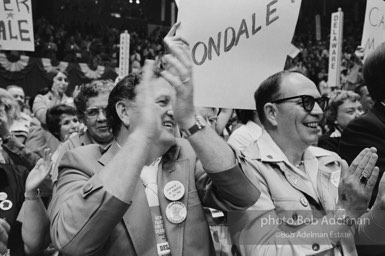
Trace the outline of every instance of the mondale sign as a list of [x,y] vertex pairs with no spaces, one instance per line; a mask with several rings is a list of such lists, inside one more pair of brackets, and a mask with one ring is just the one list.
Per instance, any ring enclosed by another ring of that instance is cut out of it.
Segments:
[[7,1],[0,1],[0,50],[17,50],[34,51],[34,39],[32,17],[32,11],[31,0],[9,0]]
[[301,4],[301,0],[244,0],[240,1],[232,0],[180,0],[178,19],[181,23],[178,33],[189,41],[194,65],[195,97],[196,105],[205,106],[251,109],[255,108],[253,94],[261,82],[270,75],[283,69],[287,55],[291,48],[291,43]]

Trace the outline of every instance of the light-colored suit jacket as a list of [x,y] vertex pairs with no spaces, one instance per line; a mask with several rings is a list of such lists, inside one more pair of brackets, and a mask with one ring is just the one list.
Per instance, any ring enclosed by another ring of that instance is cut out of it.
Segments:
[[[59,177],[55,187],[52,201],[49,210],[51,222],[51,235],[54,245],[65,255],[125,255],[152,256],[157,255],[155,235],[150,211],[142,183],[138,182],[134,196],[131,204],[127,204],[114,197],[104,189],[103,182],[99,177],[98,173],[113,157],[119,149],[118,144],[114,142],[105,152],[96,145],[90,145],[78,148],[64,155],[59,170]],[[242,172],[238,165],[220,173],[207,175],[187,140],[178,139],[177,144],[168,151],[162,158],[162,163],[158,172],[158,192],[161,212],[163,216],[166,233],[173,256],[190,255],[214,255],[211,238],[202,205],[218,208],[222,210],[240,210],[254,204],[259,197],[259,191],[255,185],[255,178]],[[168,221],[165,215],[165,209],[169,202],[163,194],[163,188],[168,182],[175,180],[180,181],[184,186],[186,191],[180,202],[187,206],[187,217],[185,221],[179,224],[174,224]],[[246,193],[251,196],[243,197]]]

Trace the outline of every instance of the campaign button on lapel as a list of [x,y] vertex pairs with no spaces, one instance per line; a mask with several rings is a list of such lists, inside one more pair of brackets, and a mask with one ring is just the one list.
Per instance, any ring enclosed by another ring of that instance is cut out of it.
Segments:
[[13,205],[11,201],[9,200],[5,200],[1,202],[0,205],[0,209],[4,210],[5,211],[6,211],[12,208]]
[[164,194],[167,199],[171,201],[175,201],[179,200],[184,196],[185,192],[185,188],[183,184],[181,182],[177,181],[174,180],[167,183],[164,188]]
[[8,196],[7,193],[3,192],[0,192],[0,201],[6,200]]
[[305,207],[309,206],[308,205],[308,202],[306,198],[302,197],[300,199],[301,204]]
[[183,222],[186,219],[187,215],[187,210],[186,206],[182,203],[177,201],[178,202],[172,202],[167,205],[166,210],[166,216],[169,221],[174,224],[178,224]]

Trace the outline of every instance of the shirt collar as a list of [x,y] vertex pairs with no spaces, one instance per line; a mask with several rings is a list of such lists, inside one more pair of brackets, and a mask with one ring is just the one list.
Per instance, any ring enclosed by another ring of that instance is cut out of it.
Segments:
[[[273,163],[284,162],[290,165],[290,164],[286,156],[283,152],[267,132],[264,129],[263,132],[259,139],[257,140],[248,147],[247,147],[243,153],[245,156],[251,159],[255,159],[259,160],[263,162],[269,162]],[[331,152],[318,147],[311,146],[305,150],[304,155],[304,161],[307,160],[324,156],[329,156],[333,154]]]

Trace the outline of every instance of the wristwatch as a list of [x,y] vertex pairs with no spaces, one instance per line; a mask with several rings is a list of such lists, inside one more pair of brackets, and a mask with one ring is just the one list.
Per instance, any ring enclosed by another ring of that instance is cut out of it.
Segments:
[[201,116],[197,115],[195,117],[196,121],[194,125],[187,129],[186,130],[182,129],[181,131],[185,138],[187,138],[191,136],[197,132],[203,129],[206,125],[205,119]]

